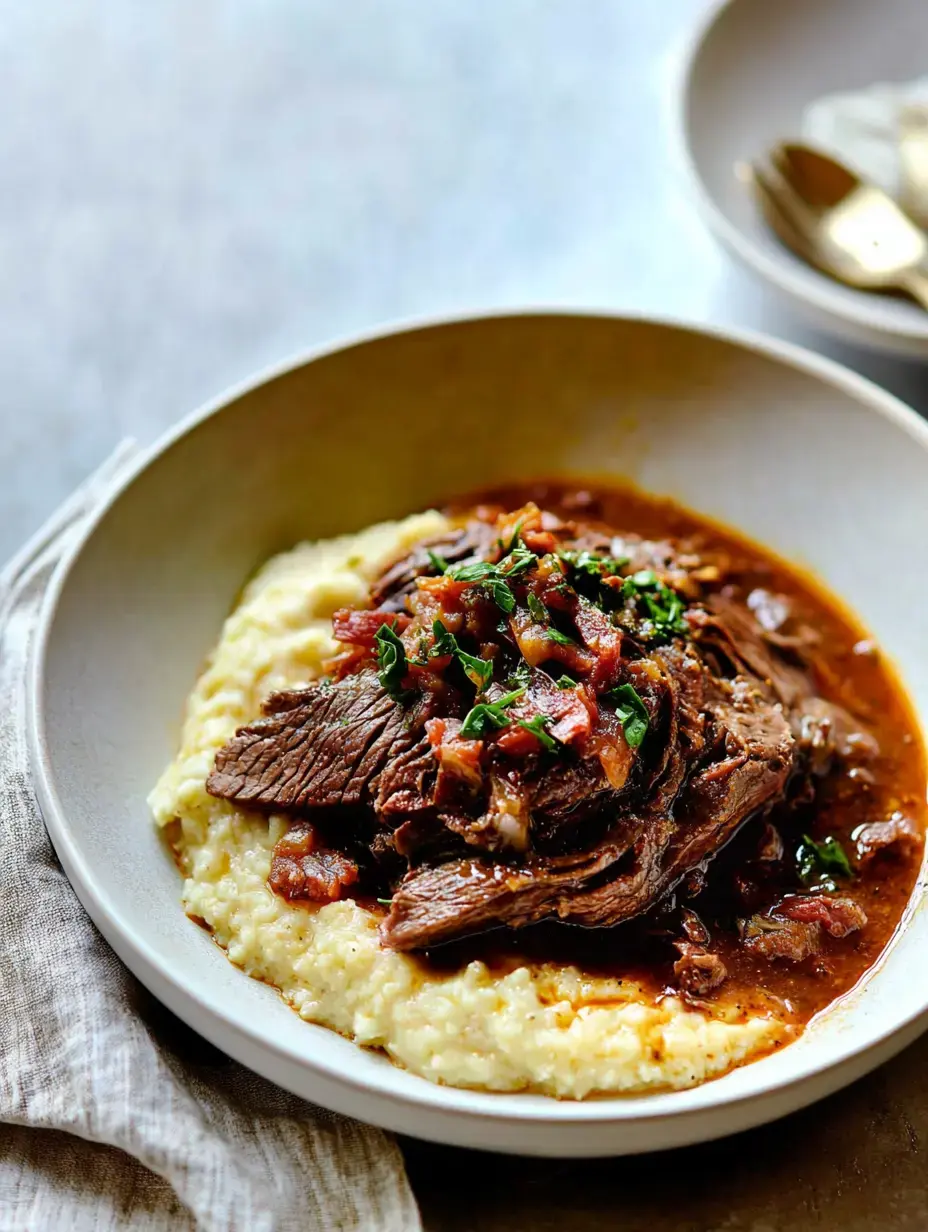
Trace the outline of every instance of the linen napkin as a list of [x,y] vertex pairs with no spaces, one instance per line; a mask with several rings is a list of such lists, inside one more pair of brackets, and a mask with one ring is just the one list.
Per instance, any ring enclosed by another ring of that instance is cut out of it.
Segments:
[[124,968],[86,916],[54,856],[32,789],[25,738],[25,676],[38,611],[56,563],[133,452],[127,444],[85,484],[0,575],[0,1123],[0,1232],[79,1232],[204,1230],[208,1232],[306,1232],[415,1232],[422,1227],[397,1145],[389,1135],[320,1110],[251,1074],[212,1048],[159,1005]]
[[864,89],[827,95],[810,103],[803,112],[801,126],[803,138],[843,161],[898,200],[903,194],[903,177],[899,137],[900,120],[905,109],[913,106],[928,107],[928,75],[906,83],[876,83]]

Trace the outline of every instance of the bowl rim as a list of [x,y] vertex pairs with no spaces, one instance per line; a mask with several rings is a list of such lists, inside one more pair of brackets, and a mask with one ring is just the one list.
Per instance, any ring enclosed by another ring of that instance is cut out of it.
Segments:
[[[121,472],[74,536],[55,569],[40,608],[27,675],[27,739],[36,792],[49,835],[82,905],[123,962],[144,985],[182,1017],[196,1013],[195,1030],[211,1039],[210,1030],[248,1042],[261,1073],[260,1056],[270,1054],[283,1066],[294,1066],[362,1094],[405,1107],[510,1125],[526,1122],[561,1126],[687,1120],[715,1108],[735,1108],[795,1091],[814,1077],[824,1078],[830,1091],[887,1058],[897,1037],[914,1036],[913,1027],[928,1028],[928,989],[917,1007],[886,1028],[873,1030],[851,1046],[837,1043],[828,1061],[801,1064],[793,1075],[765,1079],[755,1062],[745,1067],[760,1076],[749,1090],[728,1094],[717,1080],[676,1091],[631,1094],[588,1100],[563,1100],[518,1092],[477,1091],[434,1084],[418,1076],[412,1090],[396,1090],[389,1080],[397,1071],[391,1062],[381,1075],[355,1076],[349,1064],[318,1058],[266,1036],[233,1008],[222,1007],[152,950],[147,937],[124,922],[108,898],[105,883],[88,863],[68,821],[66,809],[55,787],[46,734],[44,695],[47,651],[59,603],[72,568],[107,514],[140,475],[185,436],[240,397],[281,376],[336,353],[403,334],[501,320],[562,317],[579,320],[627,322],[705,336],[817,378],[857,400],[910,435],[928,452],[928,424],[899,398],[836,361],[762,332],[643,312],[617,312],[554,306],[434,315],[389,323],[302,351],[235,384],[170,427]],[[248,1066],[245,1050],[218,1043]],[[686,1097],[685,1106],[667,1108],[666,1102]],[[863,978],[868,980],[882,965],[883,955]],[[859,1062],[856,1072],[843,1077],[853,1061]],[[786,1112],[805,1102],[793,1097]],[[163,986],[171,990],[170,1000],[159,990]],[[780,1114],[770,1111],[758,1120]]]
[[928,314],[897,327],[867,312],[867,300],[873,301],[873,293],[847,287],[802,264],[795,269],[766,252],[725,214],[714,198],[700,172],[690,140],[690,125],[695,73],[708,38],[740,0],[713,0],[687,34],[679,67],[673,118],[674,140],[681,169],[700,214],[710,230],[743,265],[774,286],[823,327],[847,340],[849,330],[857,341],[891,351],[923,356],[928,350]]

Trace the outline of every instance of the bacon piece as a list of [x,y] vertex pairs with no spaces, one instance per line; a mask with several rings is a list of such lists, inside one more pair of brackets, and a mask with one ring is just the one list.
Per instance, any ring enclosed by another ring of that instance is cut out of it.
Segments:
[[333,635],[337,641],[356,646],[373,648],[376,634],[385,623],[399,633],[403,631],[410,623],[410,617],[404,613],[395,613],[377,610],[342,608],[335,612],[333,618]]
[[788,897],[769,911],[741,922],[743,942],[746,949],[767,959],[781,959],[798,963],[821,951],[825,933],[836,938],[843,938],[865,926],[868,919],[863,909],[850,898],[819,894],[817,895]]
[[778,910],[786,919],[807,923],[818,923],[830,936],[842,938],[859,929],[867,923],[866,913],[858,904],[848,897],[821,894],[812,896],[799,896],[784,901]]
[[268,882],[272,891],[289,901],[298,900],[326,903],[349,897],[347,890],[358,881],[359,871],[357,864],[347,856],[321,847],[315,828],[307,821],[292,826],[275,847]]

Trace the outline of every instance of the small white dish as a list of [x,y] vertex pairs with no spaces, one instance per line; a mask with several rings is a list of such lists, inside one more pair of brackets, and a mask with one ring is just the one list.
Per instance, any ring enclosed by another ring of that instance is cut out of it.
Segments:
[[919,974],[928,931],[921,883],[906,926],[870,978],[786,1049],[692,1090],[575,1103],[438,1087],[296,1016],[271,989],[244,976],[181,911],[180,878],[151,820],[145,796],[174,750],[183,700],[244,579],[261,560],[298,540],[352,530],[483,484],[559,473],[624,477],[718,518],[807,566],[854,607],[898,665],[925,732],[928,728],[928,666],[918,614],[928,606],[928,581],[919,567],[928,535],[928,426],[891,396],[840,366],[789,345],[746,335],[641,319],[531,314],[458,321],[378,336],[279,369],[201,411],[149,451],[95,518],[58,572],[43,611],[31,685],[29,732],[40,800],[53,842],[80,899],[121,958],[169,1008],[228,1054],[311,1101],[405,1133],[463,1146],[565,1157],[634,1153],[716,1137],[777,1117],[827,1094],[891,1056],[928,1025],[928,984]]
[[732,0],[713,7],[692,38],[685,56],[680,115],[682,144],[697,202],[710,228],[736,258],[786,296],[807,322],[847,342],[906,356],[928,358],[928,312],[903,297],[854,290],[815,270],[780,244],[765,225],[747,182],[736,175],[736,164],[762,157],[777,141],[801,138],[803,113],[811,103],[830,93],[862,90],[877,82],[909,82],[928,72],[928,9],[923,0],[814,0]]

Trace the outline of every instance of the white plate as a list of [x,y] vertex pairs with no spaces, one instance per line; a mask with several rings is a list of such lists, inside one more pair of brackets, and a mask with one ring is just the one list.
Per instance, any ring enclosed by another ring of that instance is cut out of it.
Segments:
[[877,82],[907,82],[928,72],[928,4],[920,0],[732,0],[713,8],[692,39],[686,57],[681,100],[682,142],[697,200],[710,227],[737,258],[788,297],[806,321],[846,341],[908,356],[928,357],[928,312],[904,298],[847,288],[806,265],[777,241],[761,219],[751,193],[735,175],[735,164],[760,157],[777,141],[799,137],[802,112],[809,103],[832,92],[861,89]]
[[40,797],[53,842],[80,898],[121,959],[181,1018],[244,1064],[317,1103],[406,1133],[465,1146],[564,1156],[637,1152],[718,1136],[780,1115],[831,1092],[893,1054],[923,1029],[928,998],[921,956],[928,943],[928,919],[920,904],[879,972],[786,1050],[691,1091],[575,1103],[437,1087],[299,1018],[271,990],[239,972],[180,910],[180,879],[147,813],[146,794],[174,750],[183,700],[245,577],[269,553],[307,536],[325,536],[415,509],[475,485],[561,472],[623,475],[725,521],[810,567],[856,608],[902,669],[924,727],[928,718],[928,658],[923,651],[928,582],[922,565],[928,533],[928,426],[893,398],[841,367],[785,344],[644,320],[542,314],[465,320],[377,337],[284,369],[206,409],[153,449],[109,502],[57,576],[44,610],[34,670],[30,732]]

